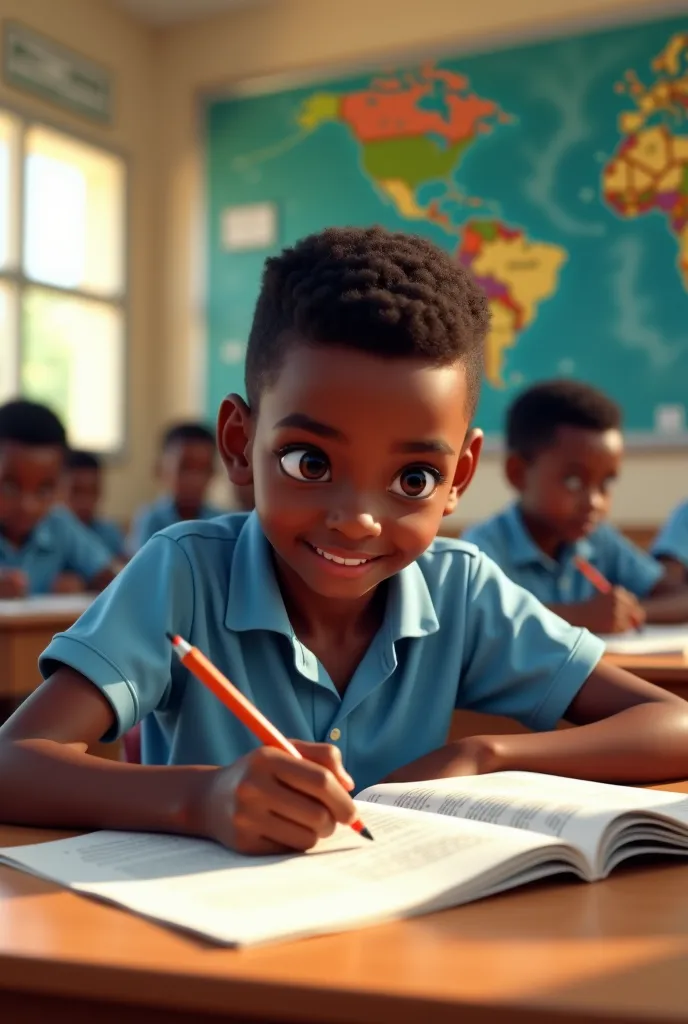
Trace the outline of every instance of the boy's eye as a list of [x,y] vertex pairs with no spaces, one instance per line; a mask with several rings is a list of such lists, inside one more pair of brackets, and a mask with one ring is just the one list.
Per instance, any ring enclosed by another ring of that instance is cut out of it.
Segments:
[[332,478],[328,459],[321,451],[311,448],[301,447],[291,449],[280,453],[280,465],[285,474],[294,479],[306,482],[328,482]]
[[436,469],[420,466],[410,466],[401,471],[395,479],[390,488],[391,492],[407,498],[422,499],[430,497],[442,480],[442,476]]
[[581,478],[576,475],[572,475],[565,478],[564,483],[564,487],[568,490],[573,493],[579,492],[583,486]]

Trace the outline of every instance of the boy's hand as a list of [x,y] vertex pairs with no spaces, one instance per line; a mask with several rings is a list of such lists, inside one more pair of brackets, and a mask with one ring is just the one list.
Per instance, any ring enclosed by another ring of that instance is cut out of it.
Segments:
[[203,834],[243,854],[270,854],[309,849],[321,838],[331,835],[337,823],[349,824],[357,818],[355,806],[347,791],[354,787],[353,781],[344,770],[338,749],[327,744],[293,742],[305,759],[300,761],[277,749],[260,747],[228,767],[212,773],[203,792],[200,816]]
[[52,594],[73,594],[85,592],[85,582],[81,577],[73,573],[61,573],[54,580],[51,590]]
[[619,633],[638,628],[644,624],[646,616],[645,612],[637,598],[632,594],[620,587],[614,587],[609,593],[596,595],[588,601],[583,603],[585,610],[585,626],[593,632],[600,634],[608,634]]
[[0,569],[0,599],[19,598],[26,596],[28,592],[28,578],[25,573],[17,569]]

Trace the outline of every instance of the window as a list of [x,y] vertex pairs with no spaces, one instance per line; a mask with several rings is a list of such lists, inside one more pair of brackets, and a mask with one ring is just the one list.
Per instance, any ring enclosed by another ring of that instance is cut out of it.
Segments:
[[124,444],[124,393],[126,316],[125,233],[126,167],[121,157],[0,109],[0,402],[19,394],[48,404],[64,419],[72,445],[104,453],[116,451]]

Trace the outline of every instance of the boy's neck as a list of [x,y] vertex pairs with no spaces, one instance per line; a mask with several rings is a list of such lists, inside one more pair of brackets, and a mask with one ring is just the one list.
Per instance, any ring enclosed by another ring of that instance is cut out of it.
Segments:
[[355,600],[342,600],[325,598],[313,592],[295,572],[278,557],[274,556],[275,569],[286,611],[295,633],[302,640],[336,636],[344,643],[347,637],[369,634],[371,638],[383,622],[387,589],[385,585],[379,586]]
[[0,523],[0,536],[8,545],[17,550],[20,550],[28,541],[31,535],[31,532],[21,538],[7,533],[4,527]]
[[203,506],[203,502],[191,504],[184,504],[179,502],[173,498],[174,507],[180,520],[192,520],[198,518],[200,512]]
[[536,517],[531,515],[519,505],[519,510],[525,527],[531,538],[544,554],[556,560],[566,542],[548,526]]

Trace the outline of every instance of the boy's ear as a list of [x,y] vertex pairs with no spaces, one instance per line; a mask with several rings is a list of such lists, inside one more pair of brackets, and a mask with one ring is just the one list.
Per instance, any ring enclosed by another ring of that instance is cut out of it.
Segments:
[[238,394],[231,394],[222,401],[219,412],[217,426],[217,440],[220,456],[232,483],[240,488],[253,483],[252,468],[248,452],[251,433],[251,412],[245,401]]
[[467,433],[457,465],[452,483],[443,512],[443,516],[451,515],[456,509],[459,499],[469,486],[477,468],[484,441],[484,436],[482,430],[474,428]]
[[525,481],[527,470],[527,463],[523,456],[516,453],[510,452],[507,456],[505,464],[505,474],[508,482],[515,491],[522,492],[525,487]]

